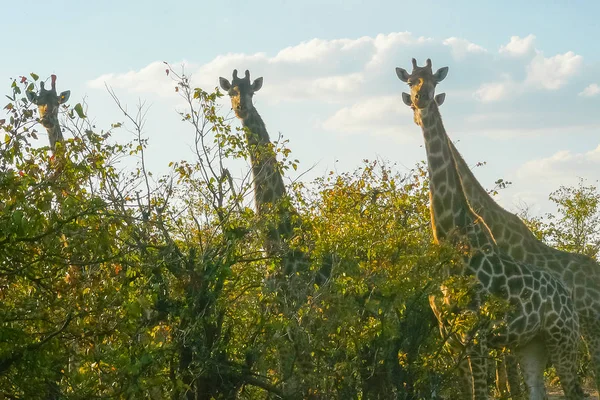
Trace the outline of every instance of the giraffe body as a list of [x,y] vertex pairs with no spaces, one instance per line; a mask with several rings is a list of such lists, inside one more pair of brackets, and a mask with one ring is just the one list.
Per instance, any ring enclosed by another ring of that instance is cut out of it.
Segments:
[[514,259],[524,261],[535,267],[548,272],[561,281],[573,294],[575,308],[579,316],[582,335],[588,347],[595,375],[596,387],[600,391],[600,265],[588,256],[561,251],[548,246],[536,238],[519,217],[509,212],[496,203],[487,192],[479,183],[466,163],[450,140],[449,142],[466,196],[471,208],[483,219],[490,230],[499,247]]
[[27,90],[26,95],[29,101],[38,106],[39,118],[40,122],[48,132],[50,147],[54,154],[56,151],[56,143],[64,141],[61,127],[58,118],[58,112],[61,104],[65,103],[70,98],[70,91],[64,91],[57,95],[56,88],[56,75],[51,75],[51,90],[46,90],[44,86],[44,82],[40,82],[40,90],[37,94]]
[[[469,367],[471,378],[470,396],[475,399],[487,399],[487,345],[500,348],[505,346],[514,350],[519,355],[531,399],[545,399],[543,372],[549,355],[556,368],[567,399],[584,398],[577,375],[577,349],[579,330],[578,318],[568,290],[548,272],[537,269],[516,260],[499,248],[485,223],[470,207],[465,196],[437,105],[443,102],[443,96],[434,96],[436,85],[447,75],[447,68],[442,68],[433,75],[430,59],[425,67],[418,67],[413,58],[413,73],[397,68],[398,77],[411,86],[411,94],[402,93],[404,102],[413,108],[415,121],[422,129],[425,141],[429,169],[432,223],[436,242],[453,244],[461,253],[463,258],[462,270],[458,274],[475,277],[476,289],[473,301],[475,305],[480,304],[482,298],[492,296],[506,301],[511,309],[504,315],[502,329],[483,328],[477,346],[468,345]],[[432,301],[436,315],[441,315]],[[499,321],[490,321],[491,326],[496,326]]]

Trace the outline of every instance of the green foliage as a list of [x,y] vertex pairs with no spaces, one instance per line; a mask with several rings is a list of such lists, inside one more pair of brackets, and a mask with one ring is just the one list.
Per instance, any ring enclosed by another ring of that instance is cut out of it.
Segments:
[[[456,364],[448,354],[428,301],[444,281],[466,305],[470,282],[446,281],[444,273],[458,262],[454,251],[434,245],[431,237],[427,174],[423,163],[403,175],[387,163],[366,161],[355,172],[331,173],[311,183],[297,183],[281,203],[258,216],[251,201],[252,176],[231,176],[228,167],[232,161],[251,158],[244,130],[233,128],[221,114],[217,102],[223,94],[191,87],[188,78],[168,68],[167,74],[187,106],[180,117],[194,135],[196,146],[191,158],[170,162],[171,174],[153,179],[146,166],[142,111],[132,117],[115,97],[115,103],[127,118],[100,132],[88,120],[82,103],[64,110],[63,124],[71,134],[52,157],[47,146],[39,146],[37,110],[22,94],[37,87],[38,75],[12,80],[0,150],[0,394],[9,398],[137,398],[258,399],[277,398],[420,399],[444,392],[451,395]],[[263,251],[273,226],[289,216],[295,229],[278,256],[268,256]],[[447,309],[451,330],[459,334],[470,331],[482,315],[487,318],[502,311],[492,300],[475,318]],[[299,167],[283,139],[267,150],[278,155],[281,174]],[[309,264],[307,269],[287,277],[282,272],[286,261],[298,258]],[[111,133],[124,127],[137,134],[131,143],[116,143]],[[570,190],[555,194],[571,216]],[[581,212],[588,218],[597,211],[586,188],[583,193],[589,207]],[[133,169],[122,171],[123,161],[132,161]]]
[[566,251],[584,254],[596,258],[600,247],[600,241],[598,235],[600,231],[600,194],[595,186],[585,186],[581,178],[577,187],[561,187],[556,191],[550,194],[549,198],[557,205],[558,216],[548,216],[547,236],[549,241],[557,247]]
[[431,376],[435,374],[431,352],[440,348],[433,339],[437,333],[437,325],[428,306],[428,296],[438,285],[430,278],[441,270],[438,248],[433,246],[429,228],[428,193],[425,177],[426,173],[422,165],[407,176],[396,175],[388,166],[366,161],[364,166],[353,173],[331,174],[315,183],[315,191],[304,196],[317,200],[306,204],[306,213],[313,216],[312,226],[317,258],[335,254],[330,282],[313,294],[304,315],[317,347],[313,349],[317,364],[312,391],[315,396],[341,398],[392,398],[429,397],[433,386]]
[[[29,86],[26,78],[21,78],[20,85],[13,81],[13,100],[5,108],[10,113],[10,124],[2,126],[7,138],[0,147],[0,184],[2,196],[0,208],[0,290],[3,301],[0,307],[0,390],[16,398],[39,398],[42,393],[74,393],[76,383],[83,379],[87,368],[98,363],[93,357],[97,335],[105,337],[117,321],[122,301],[114,262],[130,250],[116,235],[123,227],[120,211],[99,193],[100,182],[118,178],[109,160],[124,153],[124,146],[107,144],[105,138],[90,131],[63,144],[65,152],[51,158],[47,148],[34,148],[28,140],[36,138],[32,105],[15,97]],[[91,394],[99,388],[86,388]]]
[[75,105],[73,109],[79,118],[84,119],[82,118],[86,118],[85,114],[84,113],[82,105],[79,103]]
[[564,251],[582,254],[598,259],[598,253],[600,249],[600,193],[595,185],[586,186],[584,180],[580,179],[578,185],[570,187],[563,186],[549,195],[549,199],[556,205],[557,210],[556,214],[549,213],[542,217],[533,217],[522,211],[521,217],[536,236],[550,245]]

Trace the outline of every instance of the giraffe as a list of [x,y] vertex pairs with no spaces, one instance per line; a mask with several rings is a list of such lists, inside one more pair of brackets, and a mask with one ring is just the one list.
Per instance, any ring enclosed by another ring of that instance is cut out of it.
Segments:
[[[280,166],[278,162],[264,122],[252,102],[254,93],[261,89],[264,79],[260,77],[251,82],[248,69],[242,79],[238,77],[237,70],[233,70],[233,78],[231,82],[221,76],[219,79],[220,87],[229,94],[234,112],[243,125],[248,146],[253,177],[254,199],[258,216],[267,220],[266,232],[263,247],[268,257],[280,261],[281,269],[275,276],[281,279],[267,281],[268,286],[273,283],[286,285],[285,300],[278,306],[292,313],[305,298],[308,288],[297,275],[308,273],[310,265],[310,254],[289,244],[295,235],[294,229],[300,227],[301,222],[287,195]],[[308,371],[312,369],[312,361],[307,351],[308,340],[302,328],[292,324],[285,336],[290,338],[290,342],[279,348],[281,362],[283,373],[283,389],[290,398],[295,398],[303,389],[301,379],[294,374],[295,365]],[[319,282],[319,277],[328,276],[331,265],[328,261],[324,261],[321,269],[314,281]]]
[[[396,68],[397,76],[409,85],[412,94],[402,93],[403,102],[414,110],[414,122],[422,128],[427,155],[430,184],[430,205],[434,240],[438,243],[446,243],[458,248],[464,262],[459,275],[473,277],[476,282],[474,298],[475,306],[484,297],[490,296],[502,299],[510,304],[510,309],[504,316],[504,328],[498,330],[487,327],[480,333],[480,340],[477,346],[467,345],[472,383],[471,396],[475,399],[487,399],[487,373],[486,368],[487,340],[492,347],[507,347],[513,349],[519,357],[529,391],[530,399],[545,399],[543,375],[548,355],[556,368],[567,399],[583,399],[583,393],[577,375],[577,349],[579,332],[578,319],[569,293],[559,280],[555,279],[549,273],[516,261],[498,247],[484,222],[470,207],[465,196],[437,105],[443,103],[444,95],[434,96],[436,85],[446,77],[449,68],[441,68],[434,75],[429,58],[424,67],[417,67],[416,59],[412,59],[413,70],[410,74],[402,68]],[[490,321],[493,326],[499,321]]]
[[594,371],[596,388],[600,391],[600,265],[590,257],[580,254],[565,252],[551,247],[536,238],[519,217],[501,207],[480,184],[467,164],[452,142],[448,140],[466,196],[471,208],[485,221],[499,247],[516,260],[526,262],[542,270],[547,271],[562,282],[573,294],[575,307],[580,321],[582,336],[588,347]]
[[522,261],[542,270],[547,271],[562,282],[572,293],[579,318],[582,336],[588,347],[594,372],[596,389],[600,392],[600,265],[590,257],[579,254],[566,252],[553,248],[538,240],[521,219],[517,216],[501,207],[480,184],[452,141],[448,139],[467,200],[470,206],[483,220],[490,230],[499,247],[517,261]]
[[[56,88],[56,74],[51,74],[51,89],[46,91],[44,81],[40,82],[40,90],[37,94],[32,91],[26,91],[26,96],[29,101],[38,107],[39,121],[46,129],[48,134],[50,147],[53,155],[50,161],[54,169],[53,176],[59,175],[61,170],[62,158],[56,164],[54,158],[57,154],[57,148],[56,143],[64,141],[61,125],[58,118],[58,112],[61,104],[66,103],[70,96],[70,90],[64,91],[57,95]],[[71,265],[66,276],[79,276],[82,270],[82,266]],[[48,380],[49,392],[54,393],[57,389],[57,383],[61,374],[58,372],[56,380]],[[52,189],[55,194],[58,204],[58,208],[62,207],[63,191],[59,189]],[[73,362],[69,357],[69,367]],[[59,147],[59,151],[63,150]]]
[[294,228],[298,226],[299,221],[295,211],[289,203],[280,168],[264,122],[252,102],[254,93],[261,89],[264,80],[261,76],[251,83],[249,71],[246,69],[244,78],[239,78],[235,69],[231,83],[225,78],[219,77],[220,87],[230,95],[233,112],[241,121],[245,131],[245,137],[248,145],[253,176],[254,198],[258,216],[269,218],[264,246],[268,256],[276,259],[282,257],[283,267],[283,273],[288,276],[308,270],[308,255],[302,251],[290,248],[288,243],[294,236]]
[[61,127],[58,118],[58,113],[60,105],[68,101],[70,94],[69,90],[61,92],[58,96],[56,89],[56,75],[51,74],[51,90],[46,90],[44,86],[44,82],[40,82],[40,90],[38,94],[27,90],[26,95],[29,101],[38,106],[39,118],[40,122],[46,129],[48,133],[51,151],[56,154],[56,143],[64,141]]

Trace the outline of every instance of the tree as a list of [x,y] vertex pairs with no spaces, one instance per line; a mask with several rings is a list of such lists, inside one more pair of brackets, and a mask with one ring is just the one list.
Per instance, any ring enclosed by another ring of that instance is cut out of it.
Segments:
[[556,247],[566,251],[588,255],[596,259],[600,248],[600,193],[595,185],[585,186],[584,180],[580,178],[577,186],[569,187],[563,186],[549,195],[550,200],[556,204],[558,216],[548,215],[547,238]]
[[[298,277],[294,285],[272,285],[278,260],[264,256],[260,227],[266,223],[251,210],[249,171],[241,176],[232,176],[229,166],[249,156],[242,131],[233,127],[218,107],[219,91],[209,92],[192,86],[187,76],[165,67],[186,106],[180,117],[191,129],[196,145],[191,157],[171,162],[169,175],[156,178],[147,167],[143,102],[133,114],[112,94],[122,120],[101,131],[88,121],[86,104],[62,107],[67,139],[60,145],[66,156],[58,163],[46,147],[34,147],[36,110],[22,93],[38,84],[37,74],[12,80],[7,120],[1,121],[4,138],[0,146],[0,394],[10,398],[82,398],[223,399],[326,398],[404,399],[431,398],[433,393],[450,392],[455,363],[448,358],[427,300],[443,280],[442,270],[453,264],[455,253],[432,244],[426,171],[422,163],[403,175],[386,162],[368,161],[354,172],[331,173],[311,183],[296,183],[291,200],[302,223],[290,246],[310,254],[310,273]],[[284,140],[275,144],[282,170],[297,167]],[[120,128],[133,133],[133,141],[119,144],[111,134]],[[321,281],[311,279],[325,264],[330,270]],[[297,386],[291,391],[283,391],[291,373]],[[302,284],[302,297],[290,292]],[[290,349],[284,361],[280,349]],[[124,170],[123,160],[134,166]],[[457,321],[456,330],[467,329]]]

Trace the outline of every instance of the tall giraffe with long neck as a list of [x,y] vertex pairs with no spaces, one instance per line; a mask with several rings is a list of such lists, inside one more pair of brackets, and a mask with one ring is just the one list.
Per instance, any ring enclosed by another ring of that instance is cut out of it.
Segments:
[[[58,116],[60,105],[66,103],[70,96],[70,90],[64,91],[58,94],[56,88],[56,74],[51,74],[51,89],[46,91],[44,81],[40,82],[40,90],[37,94],[32,91],[26,91],[26,96],[29,101],[38,107],[39,121],[47,131],[49,139],[49,143],[53,156],[51,160],[51,164],[54,168],[53,174],[60,173],[60,165],[64,159],[59,156],[58,165],[54,163],[54,158],[57,154],[57,143],[64,141],[61,125]],[[81,273],[81,266],[74,265],[69,267],[69,275],[78,277]],[[53,393],[57,390],[59,378],[56,381],[48,379],[48,392]],[[59,207],[62,207],[63,191],[59,189],[53,189],[57,199]],[[58,154],[64,154],[59,144]],[[57,378],[62,375],[57,371]],[[70,367],[73,360],[69,360]]]
[[56,81],[57,77],[53,74],[51,77],[51,90],[46,90],[44,86],[44,82],[40,82],[40,89],[39,94],[28,90],[26,93],[27,99],[38,107],[39,117],[40,122],[48,132],[50,147],[53,153],[56,153],[56,144],[64,140],[60,123],[58,117],[58,112],[61,104],[67,102],[70,96],[70,90],[64,91],[58,94],[56,90]]
[[[310,265],[309,253],[289,245],[295,234],[294,229],[300,226],[299,216],[289,201],[283,181],[281,167],[277,161],[275,152],[264,122],[252,103],[253,95],[262,87],[263,77],[258,78],[251,82],[249,71],[246,69],[244,78],[239,78],[235,69],[231,83],[223,77],[219,77],[220,87],[229,94],[233,110],[242,123],[248,147],[253,176],[254,198],[258,216],[266,221],[265,238],[263,246],[268,257],[279,261],[280,269],[275,276],[283,279],[277,279],[276,284],[284,284],[286,288],[281,307],[293,313],[299,304],[305,300],[307,286],[302,279],[297,279],[296,275],[308,272]],[[301,377],[295,373],[298,367],[312,372],[312,359],[307,351],[308,339],[303,331],[292,321],[285,336],[291,341],[278,347],[283,377],[283,389],[287,397],[294,398],[301,392],[303,397],[307,396]]]
[[492,347],[509,347],[519,355],[531,399],[544,399],[546,395],[543,378],[543,373],[549,355],[556,368],[567,399],[582,399],[583,393],[577,375],[578,320],[568,290],[548,273],[516,261],[506,254],[498,247],[485,224],[470,207],[465,196],[441,118],[438,107],[443,101],[443,95],[435,96],[435,86],[447,76],[448,68],[441,68],[434,75],[429,58],[425,67],[419,67],[413,58],[413,70],[410,74],[401,67],[396,69],[398,77],[410,86],[411,94],[402,93],[403,101],[414,110],[414,122],[422,128],[427,155],[430,184],[430,204],[434,240],[439,243],[447,243],[456,247],[462,255],[463,264],[459,275],[475,277],[476,285],[475,305],[483,298],[490,296],[507,301],[511,308],[504,316],[505,327],[499,332],[493,332],[487,328],[480,333],[481,339],[479,346],[469,346],[468,350],[472,385],[472,399],[487,399],[487,338]]
[[290,249],[288,241],[293,238],[296,216],[295,211],[288,202],[280,166],[278,162],[264,122],[252,102],[254,93],[261,89],[264,79],[260,77],[251,82],[249,71],[246,69],[244,78],[239,78],[235,69],[231,83],[225,78],[219,77],[220,87],[229,94],[233,110],[245,129],[245,135],[248,145],[253,176],[254,195],[258,216],[268,216],[269,220],[266,231],[265,250],[268,256],[276,258],[281,257],[283,262],[283,271],[286,276],[306,270],[308,266],[307,256],[304,252]]

